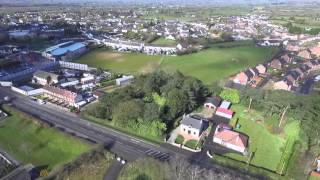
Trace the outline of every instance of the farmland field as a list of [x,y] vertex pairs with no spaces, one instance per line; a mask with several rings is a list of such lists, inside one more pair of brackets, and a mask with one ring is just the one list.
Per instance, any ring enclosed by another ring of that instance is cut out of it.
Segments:
[[192,76],[198,78],[206,83],[214,82],[227,77],[247,68],[266,61],[270,59],[278,52],[277,48],[270,48],[268,47],[264,48],[256,47],[251,43],[245,42],[242,44],[238,42],[224,43],[225,47],[214,46],[196,53],[180,56],[153,56],[135,53],[122,53],[109,51],[101,49],[92,51],[78,59],[77,62],[87,64],[91,66],[104,68],[115,72],[128,73],[145,73],[154,71],[156,69],[162,69],[169,72],[180,71],[186,75]]
[[55,129],[49,128],[45,128],[40,125],[35,123],[31,117],[17,110],[10,107],[5,107],[4,109],[11,114],[6,121],[0,123],[0,146],[19,161],[25,164],[31,163],[35,166],[43,166],[49,170],[51,170],[56,166],[70,161],[74,159],[79,155],[84,152],[89,150],[90,146],[84,142],[80,140],[70,136],[64,134],[59,132]]

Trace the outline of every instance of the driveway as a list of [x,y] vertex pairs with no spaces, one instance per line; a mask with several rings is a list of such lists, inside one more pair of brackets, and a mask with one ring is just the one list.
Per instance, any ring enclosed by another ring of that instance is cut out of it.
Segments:
[[104,180],[114,180],[118,179],[118,177],[123,167],[123,166],[119,161],[115,160],[114,161],[108,169],[105,176],[104,175]]
[[209,151],[212,153],[218,154],[221,155],[232,152],[237,152],[226,148],[225,147],[213,142],[213,139],[214,133],[218,124],[223,123],[228,124],[230,120],[226,118],[215,115],[209,120],[213,123],[213,125],[209,134],[204,143],[204,145],[202,149],[202,152],[206,152]]
[[309,77],[303,84],[301,87],[300,92],[300,93],[305,94],[309,94],[311,92],[314,82],[315,82],[313,77]]
[[170,134],[170,136],[168,140],[166,141],[171,144],[172,144],[176,141],[175,140],[179,134],[180,130],[180,124],[178,127],[173,130]]

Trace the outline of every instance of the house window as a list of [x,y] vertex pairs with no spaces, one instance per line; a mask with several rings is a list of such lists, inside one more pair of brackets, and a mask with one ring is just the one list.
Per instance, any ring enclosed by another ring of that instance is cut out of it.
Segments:
[[196,135],[196,132],[194,132],[194,135]]
[[183,130],[184,131],[186,131],[185,127]]
[[191,131],[189,129],[188,134],[191,134]]

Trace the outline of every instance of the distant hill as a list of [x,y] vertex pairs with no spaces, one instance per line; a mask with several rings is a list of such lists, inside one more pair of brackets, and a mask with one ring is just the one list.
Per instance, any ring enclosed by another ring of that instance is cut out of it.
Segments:
[[[254,5],[255,4],[267,4],[292,3],[297,4],[302,3],[306,3],[317,2],[314,0],[302,0],[304,1],[298,0],[227,0],[229,1],[223,0],[159,0],[161,1],[157,1],[157,3],[166,4],[178,4],[182,5],[186,4],[209,5],[222,5],[241,4],[245,5],[246,4]],[[88,2],[93,3],[91,2],[100,3],[122,3],[143,4],[151,4],[156,2],[153,0],[0,0],[0,4],[44,4],[53,3],[51,4],[60,3],[84,3]]]

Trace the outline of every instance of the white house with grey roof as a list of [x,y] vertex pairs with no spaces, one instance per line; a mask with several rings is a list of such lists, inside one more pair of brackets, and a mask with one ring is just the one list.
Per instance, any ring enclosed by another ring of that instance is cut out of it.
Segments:
[[196,139],[200,138],[201,135],[203,131],[205,126],[204,125],[204,120],[206,119],[199,116],[192,114],[187,114],[189,115],[184,115],[180,125],[180,133],[181,135],[185,135],[193,138]]

